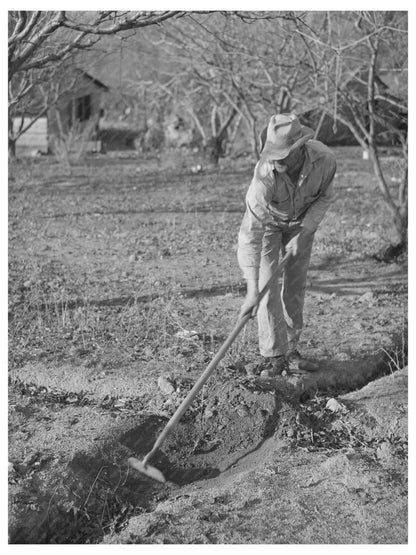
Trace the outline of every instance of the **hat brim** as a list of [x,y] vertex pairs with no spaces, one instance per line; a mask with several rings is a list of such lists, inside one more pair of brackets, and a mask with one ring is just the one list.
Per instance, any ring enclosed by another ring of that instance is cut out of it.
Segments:
[[315,133],[313,129],[306,126],[302,125],[301,129],[302,133],[302,137],[295,142],[291,146],[284,149],[278,148],[273,143],[267,142],[266,138],[267,136],[267,127],[262,131],[261,138],[262,150],[260,155],[261,159],[268,159],[279,160],[283,159],[288,156],[291,151],[301,146],[309,140],[312,139]]

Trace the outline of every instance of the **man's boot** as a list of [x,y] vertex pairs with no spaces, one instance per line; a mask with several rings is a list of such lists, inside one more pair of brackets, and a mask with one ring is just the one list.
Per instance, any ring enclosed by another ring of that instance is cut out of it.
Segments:
[[285,376],[288,374],[289,366],[285,355],[274,357],[263,357],[263,361],[261,366],[260,377],[263,378],[273,378],[279,376]]
[[319,368],[317,364],[309,360],[304,358],[296,348],[287,353],[286,357],[290,370],[294,371],[298,371],[315,372],[319,370]]

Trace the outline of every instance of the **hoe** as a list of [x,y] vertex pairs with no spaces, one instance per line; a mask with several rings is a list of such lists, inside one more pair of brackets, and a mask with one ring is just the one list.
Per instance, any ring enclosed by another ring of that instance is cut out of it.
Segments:
[[[169,434],[175,429],[183,415],[192,403],[196,396],[212,374],[221,360],[240,332],[252,316],[252,310],[249,310],[239,318],[235,326],[219,350],[205,370],[179,406],[155,442],[153,447],[149,453],[140,461],[132,456],[128,460],[129,465],[134,469],[157,481],[164,483],[166,480],[162,472],[156,468],[150,465],[148,461],[156,454]],[[272,276],[259,293],[253,308],[254,309],[259,303],[268,290],[273,276]],[[275,271],[273,275],[282,271],[290,255],[288,252],[282,259]]]

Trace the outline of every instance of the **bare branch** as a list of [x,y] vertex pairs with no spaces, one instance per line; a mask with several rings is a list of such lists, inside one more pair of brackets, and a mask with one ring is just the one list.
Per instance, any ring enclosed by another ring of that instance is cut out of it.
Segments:
[[182,11],[166,11],[164,12],[138,12],[133,15],[123,15],[117,18],[113,24],[103,27],[100,26],[104,22],[108,23],[108,15],[112,12],[103,12],[100,18],[91,24],[83,23],[72,21],[65,14],[64,26],[69,29],[82,32],[87,34],[104,35],[112,35],[126,30],[142,28],[159,24],[174,17],[179,17],[187,13]]
[[[180,17],[185,13],[177,11],[153,12],[126,12],[119,15],[119,12],[98,12],[98,16],[89,23],[75,21],[68,16],[68,12],[62,11],[58,12],[33,12],[28,19],[28,12],[11,12],[11,17],[16,20],[16,24],[9,37],[9,79],[18,71],[26,71],[30,69],[43,67],[51,62],[64,58],[71,51],[82,48],[86,49],[91,47],[99,39],[90,39],[91,36],[99,37],[106,35],[113,35],[128,30],[142,28],[157,25],[169,19]],[[56,40],[52,40],[59,29],[67,29],[75,33],[62,46]],[[49,52],[41,54],[40,49],[46,42],[50,43]]]

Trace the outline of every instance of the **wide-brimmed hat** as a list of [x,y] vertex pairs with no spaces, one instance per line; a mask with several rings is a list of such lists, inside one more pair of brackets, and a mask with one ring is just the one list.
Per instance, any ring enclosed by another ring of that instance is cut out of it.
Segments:
[[294,149],[302,145],[314,136],[314,130],[301,124],[298,118],[295,114],[278,114],[271,117],[268,125],[261,134],[261,145],[262,149],[261,154],[261,159],[279,160],[284,158]]

